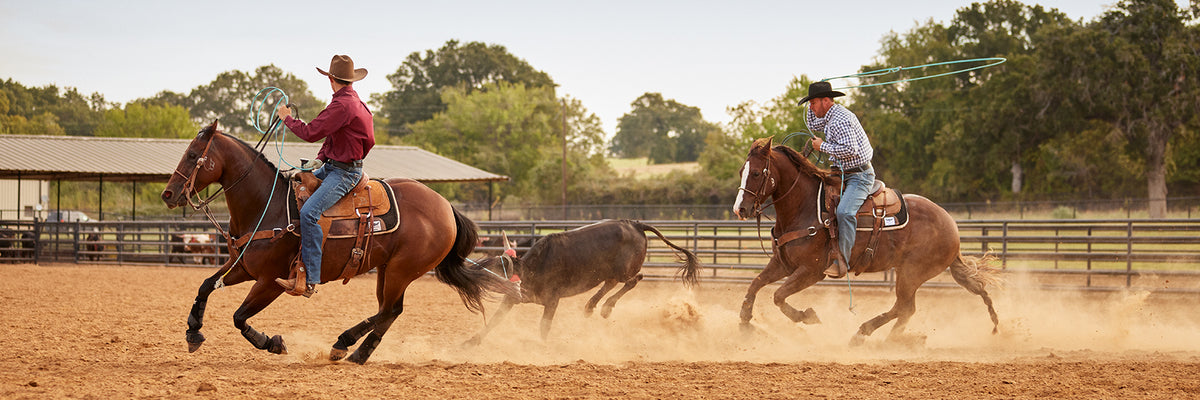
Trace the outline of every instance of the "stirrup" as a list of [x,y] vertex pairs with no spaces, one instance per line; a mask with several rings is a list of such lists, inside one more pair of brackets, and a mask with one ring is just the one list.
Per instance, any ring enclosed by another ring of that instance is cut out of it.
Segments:
[[841,262],[835,260],[833,263],[832,263],[825,269],[824,274],[828,277],[834,279],[838,279],[842,278],[846,276],[848,272],[848,268],[843,267]]

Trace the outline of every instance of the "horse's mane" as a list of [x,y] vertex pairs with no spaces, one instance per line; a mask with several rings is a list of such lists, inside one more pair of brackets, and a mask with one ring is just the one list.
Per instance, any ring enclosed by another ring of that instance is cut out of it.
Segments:
[[[239,144],[245,148],[249,152],[257,155],[260,161],[267,164],[272,170],[276,170],[278,175],[285,181],[288,179],[280,172],[275,164],[266,158],[265,154],[259,151],[244,141],[237,137],[224,132],[220,130],[217,130],[213,133],[217,133],[229,138],[233,139],[234,142]],[[205,129],[212,129],[211,126]]]
[[823,180],[830,174],[829,170],[819,168],[808,159],[795,150],[784,145],[773,146],[773,150],[783,154],[803,173],[808,174]]

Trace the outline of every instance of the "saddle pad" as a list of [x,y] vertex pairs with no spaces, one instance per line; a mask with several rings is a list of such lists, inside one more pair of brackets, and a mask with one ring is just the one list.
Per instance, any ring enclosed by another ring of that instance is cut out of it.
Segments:
[[[358,232],[359,215],[353,212],[358,207],[365,207],[367,200],[365,194],[355,196],[348,194],[336,203],[330,210],[323,214],[318,223],[322,228],[326,239],[357,238]],[[389,233],[395,231],[399,224],[397,199],[395,194],[389,185],[378,179],[371,179],[368,183],[373,196],[381,192],[386,194],[386,199],[373,210],[383,213],[374,215],[368,223],[368,229],[375,234]],[[298,220],[299,212],[293,187],[289,186],[289,220]],[[331,216],[329,211],[342,210],[337,216]],[[380,203],[377,199],[374,203]]]
[[[906,227],[908,220],[908,215],[907,202],[899,190],[892,188],[899,200],[900,206],[898,211],[893,214],[884,213],[882,224],[881,231],[897,230]],[[857,217],[857,221],[856,231],[872,231],[875,217],[871,214],[863,214],[861,209]]]

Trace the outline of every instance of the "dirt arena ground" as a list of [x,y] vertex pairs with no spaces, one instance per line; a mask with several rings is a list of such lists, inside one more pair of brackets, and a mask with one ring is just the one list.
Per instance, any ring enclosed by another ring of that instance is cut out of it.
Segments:
[[275,355],[253,349],[232,326],[232,314],[250,287],[248,283],[219,290],[210,298],[204,332],[209,340],[197,353],[188,353],[184,338],[187,313],[199,284],[213,269],[71,265],[0,265],[0,398],[173,398],[299,398],[303,399],[438,398],[852,398],[856,399],[943,398],[1093,399],[1098,398],[1200,398],[1200,315],[1196,296],[1137,293],[1074,293],[1029,291],[1016,279],[994,294],[1002,332],[994,336],[982,302],[962,289],[926,289],[918,294],[918,310],[908,331],[926,336],[924,343],[885,342],[891,324],[876,332],[863,347],[847,344],[859,324],[887,309],[893,300],[886,289],[841,286],[816,288],[791,298],[792,305],[815,308],[824,322],[819,325],[792,324],[771,303],[772,285],[760,294],[755,314],[756,332],[741,333],[736,322],[744,286],[712,283],[689,293],[677,283],[644,282],[619,303],[610,319],[582,317],[583,296],[564,300],[548,342],[535,337],[541,306],[521,305],[477,348],[459,346],[482,326],[482,316],[468,313],[452,290],[427,276],[408,291],[405,310],[366,366],[326,360],[336,335],[374,312],[374,274],[351,281],[349,285],[328,284],[311,300],[285,296],[249,322],[262,333],[284,335],[290,354]]

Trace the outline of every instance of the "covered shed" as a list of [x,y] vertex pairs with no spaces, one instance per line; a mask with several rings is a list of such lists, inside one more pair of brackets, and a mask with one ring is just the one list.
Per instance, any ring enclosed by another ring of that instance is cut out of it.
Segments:
[[[114,182],[167,182],[192,139],[162,139],[13,135],[0,135],[0,180],[17,180],[16,193],[5,193],[0,196],[16,200],[18,209],[32,206],[22,202],[22,181],[87,181]],[[444,182],[488,182],[507,181],[509,177],[488,172],[412,146],[377,145],[364,160],[364,172],[370,177],[408,177],[425,183]],[[298,142],[268,143],[264,153],[268,158],[285,169],[298,164],[301,158],[315,158],[321,144]]]

